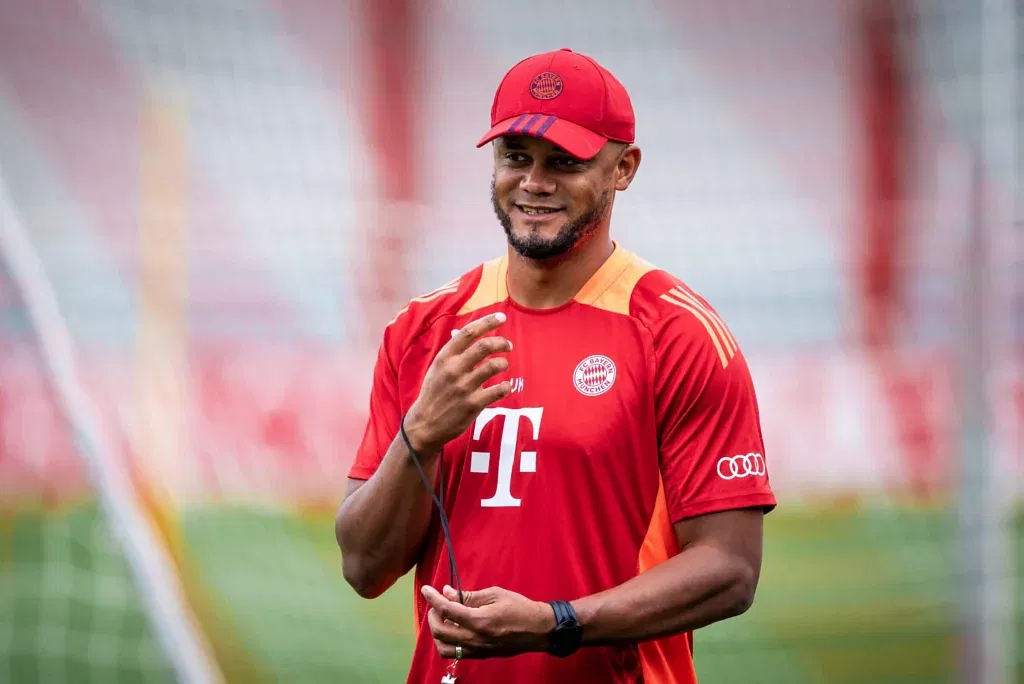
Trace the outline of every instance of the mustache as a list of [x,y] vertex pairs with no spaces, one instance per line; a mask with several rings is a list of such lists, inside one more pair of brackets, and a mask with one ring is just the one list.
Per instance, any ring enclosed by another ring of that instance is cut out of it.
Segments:
[[571,251],[595,231],[610,208],[611,191],[604,191],[593,206],[581,214],[569,217],[568,221],[559,229],[558,234],[552,237],[543,237],[535,234],[519,235],[513,229],[511,217],[503,208],[497,197],[495,181],[492,177],[491,188],[491,198],[493,210],[506,235],[509,244],[517,253],[526,258],[541,260],[563,255]]

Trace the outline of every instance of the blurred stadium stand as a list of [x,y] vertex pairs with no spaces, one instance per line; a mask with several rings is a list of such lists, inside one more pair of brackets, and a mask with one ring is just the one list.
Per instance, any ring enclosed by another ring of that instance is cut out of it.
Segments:
[[[1021,660],[1021,428],[1024,423],[1024,299],[1021,5],[1005,1],[638,0],[630,3],[524,0],[511,7],[481,1],[178,0],[0,0],[0,217],[16,222],[45,268],[44,282],[25,285],[6,246],[0,258],[0,681],[163,681],[181,672],[139,578],[82,455],[88,448],[58,395],[26,302],[25,287],[50,287],[76,349],[75,364],[120,466],[129,472],[150,533],[170,557],[190,622],[215,671],[230,681],[403,681],[412,636],[410,587],[403,583],[375,604],[360,602],[343,584],[330,523],[364,422],[372,363],[383,326],[410,297],[427,292],[505,249],[489,203],[490,152],[473,146],[487,126],[493,91],[507,67],[528,54],[564,46],[593,56],[618,75],[632,95],[644,157],[637,182],[616,200],[614,235],[632,250],[684,279],[720,310],[750,359],[760,399],[770,469],[781,506],[769,520],[766,565],[757,605],[747,616],[697,633],[698,671],[713,682],[967,682],[959,601],[963,461],[977,457],[992,465],[977,491],[1000,502],[977,528],[998,531],[1007,557],[982,567],[995,592],[994,631],[1008,642],[997,682]],[[965,307],[969,236],[980,224],[984,236],[986,329],[987,449],[974,455],[963,448]]]

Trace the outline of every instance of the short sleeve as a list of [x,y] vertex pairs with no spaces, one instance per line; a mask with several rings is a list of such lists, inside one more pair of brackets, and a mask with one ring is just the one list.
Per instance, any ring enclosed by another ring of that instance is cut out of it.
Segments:
[[747,364],[734,339],[724,326],[703,326],[696,319],[681,315],[672,317],[655,331],[656,375],[655,386],[660,462],[668,509],[673,522],[689,517],[736,508],[761,507],[769,512],[777,503],[771,489],[755,391]]
[[401,414],[397,370],[388,355],[386,343],[382,343],[376,361],[370,399],[369,414],[363,436],[348,477],[355,479],[369,479],[378,468],[393,440],[398,433]]

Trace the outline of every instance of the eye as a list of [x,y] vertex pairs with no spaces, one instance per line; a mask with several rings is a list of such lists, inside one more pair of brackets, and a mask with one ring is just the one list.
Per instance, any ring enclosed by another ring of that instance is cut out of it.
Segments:
[[566,169],[571,169],[579,167],[582,162],[580,160],[570,157],[559,157],[554,160],[555,166]]
[[517,163],[522,163],[529,160],[524,153],[518,152],[509,152],[505,154],[505,159],[510,162]]

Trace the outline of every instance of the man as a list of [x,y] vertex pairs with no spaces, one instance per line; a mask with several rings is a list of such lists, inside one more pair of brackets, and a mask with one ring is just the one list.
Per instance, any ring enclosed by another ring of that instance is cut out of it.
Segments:
[[[757,404],[746,361],[721,317],[686,285],[612,242],[609,230],[615,194],[628,188],[640,165],[632,106],[625,88],[593,59],[566,49],[527,58],[509,71],[495,93],[490,128],[477,145],[494,144],[493,207],[508,239],[508,253],[411,302],[386,329],[375,369],[368,424],[335,525],[346,579],[363,597],[377,597],[415,565],[417,638],[408,682],[440,682],[454,663],[458,682],[695,682],[691,630],[744,612],[751,605],[760,570],[763,514],[776,506],[766,470]],[[450,516],[450,543],[464,595],[453,590],[447,545],[412,451]]]

